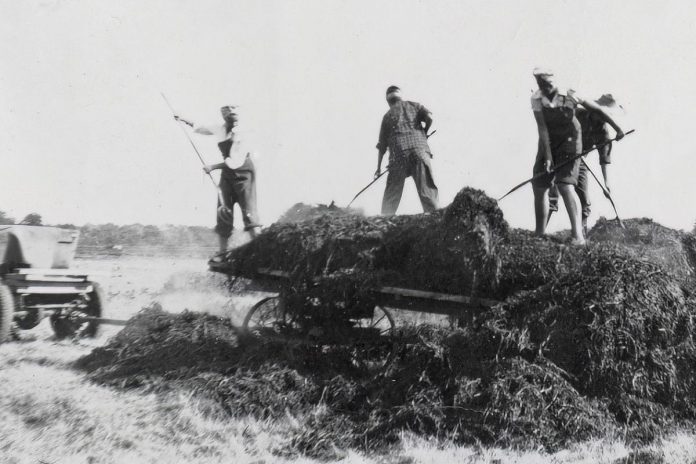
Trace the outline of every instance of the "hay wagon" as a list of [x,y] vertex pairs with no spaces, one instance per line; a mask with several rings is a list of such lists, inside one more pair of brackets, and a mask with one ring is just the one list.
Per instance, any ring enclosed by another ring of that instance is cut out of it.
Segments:
[[[459,319],[471,318],[480,311],[485,311],[500,302],[494,300],[396,287],[381,287],[371,291],[370,307],[349,308],[329,319],[308,321],[305,315],[292,310],[288,300],[292,283],[291,275],[284,271],[261,268],[252,276],[235,276],[250,279],[254,288],[272,294],[261,299],[248,310],[243,322],[243,330],[250,335],[271,338],[280,338],[287,341],[329,346],[346,346],[353,350],[354,363],[370,369],[383,369],[391,360],[395,351],[394,337],[396,326],[393,310],[404,310],[430,314],[446,315]],[[211,271],[227,273],[227,272],[211,263]]]
[[77,335],[92,336],[96,334],[102,312],[103,297],[98,283],[91,281],[87,273],[69,269],[76,252],[79,231],[44,226],[10,225],[0,227],[0,324],[0,343],[8,341],[14,329],[28,330],[38,325],[45,317],[49,317],[53,329],[58,339]]

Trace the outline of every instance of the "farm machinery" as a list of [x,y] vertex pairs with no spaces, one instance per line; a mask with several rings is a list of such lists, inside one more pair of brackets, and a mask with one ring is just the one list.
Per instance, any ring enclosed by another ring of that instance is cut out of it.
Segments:
[[101,319],[103,298],[99,284],[89,280],[89,274],[83,271],[70,269],[76,250],[79,231],[45,226],[9,225],[0,227],[0,343],[8,341],[18,329],[27,330],[36,327],[44,318],[48,317],[57,338],[77,336],[95,336]]

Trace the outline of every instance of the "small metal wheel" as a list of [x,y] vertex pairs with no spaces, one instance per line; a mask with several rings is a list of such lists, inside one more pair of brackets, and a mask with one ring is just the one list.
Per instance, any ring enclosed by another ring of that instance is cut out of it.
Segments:
[[25,315],[21,317],[15,317],[15,323],[19,329],[25,330],[29,330],[39,325],[43,318],[44,314],[42,310],[40,309],[29,311],[25,311],[20,297],[16,299],[15,304],[16,313],[22,311]]
[[14,299],[10,289],[6,284],[0,284],[0,344],[10,340],[11,336],[13,321],[14,303]]
[[99,327],[99,322],[83,320],[86,317],[94,317],[98,318],[102,316],[102,310],[104,299],[103,293],[98,283],[92,282],[93,291],[86,295],[87,300],[84,309],[71,309],[67,313],[55,314],[50,318],[51,324],[57,339],[62,339],[75,336],[80,337],[96,337]]
[[396,351],[396,346],[393,339],[395,331],[395,322],[390,312],[384,307],[376,306],[370,318],[355,319],[355,327],[362,335],[355,340],[351,351],[351,362],[357,367],[376,374],[385,370],[394,358]]
[[356,319],[355,327],[367,330],[379,336],[389,336],[393,335],[395,328],[395,322],[390,312],[385,308],[381,306],[376,306],[370,318],[364,318]]
[[243,329],[246,333],[257,336],[264,335],[280,335],[295,327],[292,315],[286,311],[284,302],[282,296],[274,296],[264,298],[253,306],[248,312],[243,322]]

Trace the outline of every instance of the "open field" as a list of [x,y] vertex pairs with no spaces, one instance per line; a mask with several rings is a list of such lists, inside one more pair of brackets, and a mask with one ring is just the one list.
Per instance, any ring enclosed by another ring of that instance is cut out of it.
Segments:
[[[117,333],[120,327],[105,326],[99,338],[77,342],[55,341],[45,320],[38,328],[22,334],[22,341],[0,345],[0,462],[16,464],[53,463],[57,464],[106,463],[203,463],[236,462],[243,463],[316,462],[304,457],[279,455],[279,448],[286,438],[287,430],[297,427],[298,419],[289,414],[279,420],[229,419],[211,403],[186,391],[151,392],[144,388],[126,390],[92,384],[71,364]],[[208,273],[205,260],[156,257],[123,257],[106,259],[76,260],[75,267],[105,274],[97,276],[107,294],[106,317],[125,319],[153,301],[159,301],[166,311],[196,310],[230,318],[235,325],[240,323],[246,311],[261,295],[229,296],[221,276]],[[534,450],[518,451],[479,447],[462,447],[404,435],[401,443],[387,455],[369,456],[349,450],[337,452],[345,463],[416,463],[455,462],[478,463],[511,462],[525,463],[548,462],[560,463],[607,462],[696,462],[696,436],[683,431],[649,448],[633,453],[617,438],[586,443],[552,454]]]

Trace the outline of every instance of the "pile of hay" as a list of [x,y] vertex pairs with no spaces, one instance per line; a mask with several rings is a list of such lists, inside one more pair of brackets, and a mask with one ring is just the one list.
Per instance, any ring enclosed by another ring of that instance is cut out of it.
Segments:
[[[252,242],[228,252],[218,270],[229,274],[254,278],[258,269],[265,268],[290,272],[296,288],[303,292],[329,278],[331,287],[342,277],[362,283],[357,286],[367,293],[381,286],[395,286],[502,300],[522,290],[531,290],[568,271],[585,252],[583,248],[574,247],[558,237],[537,238],[531,232],[509,228],[495,201],[479,190],[464,188],[447,208],[430,214],[388,217],[366,217],[355,211],[335,207],[296,205],[285,215],[298,220],[275,223]],[[601,218],[589,233],[590,243],[615,243],[636,259],[653,261],[684,281],[692,280],[696,271],[696,236],[667,228],[647,219],[627,219],[623,230],[616,222]]]
[[696,240],[693,234],[671,229],[661,225],[648,218],[629,219],[624,221],[625,229],[620,227],[617,222],[600,218],[588,235],[590,240],[594,242],[603,242],[616,243],[631,251],[638,259],[646,259],[657,263],[682,279],[693,279],[696,271]]
[[230,274],[254,278],[258,269],[266,268],[289,272],[296,287],[308,288],[337,273],[345,276],[359,274],[369,285],[366,291],[381,285],[400,285],[412,288],[482,296],[491,295],[498,284],[501,263],[497,256],[499,244],[508,236],[509,228],[496,202],[478,190],[466,188],[462,190],[448,208],[429,214],[387,217],[366,217],[351,210],[332,209],[326,214],[314,214],[297,204],[288,216],[295,217],[295,210],[301,211],[301,216],[311,218],[303,221],[279,222],[271,226],[250,243],[230,251],[224,257],[224,264],[216,269]]
[[[627,230],[616,230],[604,220],[589,234],[593,241],[587,247],[572,247],[555,238],[538,238],[525,231],[509,229],[494,201],[478,190],[464,189],[447,209],[426,215],[367,218],[352,211],[334,210],[305,221],[275,224],[255,240],[227,255],[227,271],[252,278],[259,266],[289,272],[295,290],[288,296],[294,310],[317,312],[328,325],[352,308],[373,306],[370,289],[386,284],[495,298],[503,302],[454,329],[430,326],[400,327],[393,340],[398,349],[394,360],[380,376],[364,370],[351,361],[351,347],[292,343],[243,337],[227,321],[190,312],[174,316],[155,308],[140,313],[117,337],[78,362],[95,381],[116,385],[155,388],[185,388],[213,400],[227,413],[282,420],[288,413],[297,419],[276,451],[281,455],[300,453],[323,458],[336,457],[337,448],[383,449],[398,441],[402,431],[456,442],[558,448],[574,441],[613,434],[640,442],[650,441],[674,426],[696,420],[696,341],[693,336],[696,299],[688,273],[680,272],[679,263],[690,263],[690,236],[638,220],[626,221]],[[671,258],[660,261],[658,252],[672,246]],[[647,226],[652,230],[649,241],[643,231]]]
[[663,431],[665,425],[685,418],[696,419],[694,383],[696,379],[696,347],[693,336],[696,305],[691,293],[681,284],[680,280],[654,263],[638,260],[621,248],[613,245],[590,246],[568,272],[533,290],[519,293],[494,310],[481,316],[479,334],[489,340],[497,340],[499,350],[495,355],[504,359],[519,356],[535,363],[548,363],[585,399],[596,401],[601,405],[600,410],[610,415],[614,423],[624,428],[630,438],[651,440]]
[[564,277],[508,299],[506,303],[480,315],[469,325],[456,329],[427,326],[401,328],[396,335],[397,355],[382,376],[361,370],[351,362],[351,349],[242,337],[228,321],[194,313],[172,315],[155,308],[143,311],[111,342],[79,361],[78,366],[88,371],[93,380],[112,385],[153,389],[183,388],[210,399],[230,415],[282,420],[290,413],[297,421],[276,451],[281,454],[301,453],[324,458],[335,457],[336,450],[351,447],[378,451],[398,441],[403,430],[453,442],[557,448],[574,441],[616,434],[641,442],[653,440],[671,426],[696,418],[696,344],[693,340],[695,299],[656,264],[636,260],[613,245],[594,246]]
[[[150,392],[167,391],[177,388],[211,400],[232,417],[252,416],[261,420],[285,420],[289,415],[294,418],[284,440],[278,443],[276,452],[283,455],[304,454],[326,459],[335,458],[342,449],[384,450],[398,442],[403,431],[464,443],[482,442],[515,445],[544,445],[552,448],[573,440],[602,435],[613,426],[608,415],[580,395],[558,370],[517,357],[494,362],[483,378],[475,378],[458,364],[462,344],[457,339],[470,339],[466,330],[458,329],[453,332],[440,328],[403,329],[399,335],[404,341],[395,360],[382,376],[369,375],[352,365],[348,349],[334,349],[241,337],[232,330],[223,340],[203,329],[215,325],[212,317],[190,313],[173,315],[149,308],[135,317],[120,336],[78,361],[77,367],[88,372],[93,381],[122,388],[143,388]],[[421,343],[405,343],[415,337],[421,339]],[[219,319],[216,324],[225,328],[226,321]]]
[[239,348],[239,330],[226,319],[186,311],[176,316],[162,310],[161,306],[155,303],[134,316],[123,329],[104,346],[96,349],[88,356],[80,359],[77,366],[88,371],[99,370],[99,380],[125,387],[138,387],[148,385],[152,378],[167,377],[177,377],[188,371],[212,370],[225,369],[238,358]]
[[329,205],[320,204],[316,205],[309,205],[302,203],[297,203],[287,210],[277,221],[277,223],[296,223],[327,216],[344,214],[349,211],[355,214],[362,214],[357,210],[350,210],[337,207],[333,202]]

